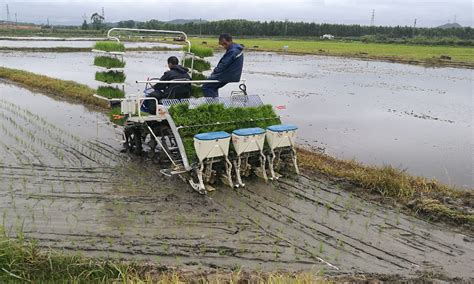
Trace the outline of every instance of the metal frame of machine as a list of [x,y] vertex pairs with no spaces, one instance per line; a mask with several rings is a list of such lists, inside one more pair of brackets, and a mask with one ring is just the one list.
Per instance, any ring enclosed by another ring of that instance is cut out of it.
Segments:
[[[222,104],[226,107],[254,107],[264,105],[258,95],[247,95],[244,79],[239,84],[240,91],[233,91],[230,97],[208,98],[166,99],[160,104],[153,98],[130,94],[123,99],[113,99],[108,101],[120,101],[122,114],[127,118],[123,127],[123,144],[130,152],[141,153],[144,145],[148,146],[152,155],[158,154],[172,165],[167,169],[161,169],[162,173],[168,176],[177,175],[186,181],[197,191],[202,194],[213,190],[212,186],[204,184],[212,184],[219,178],[225,183],[232,187],[244,186],[241,175],[248,176],[253,171],[257,175],[267,180],[266,164],[269,163],[270,179],[277,179],[279,175],[275,173],[275,168],[279,167],[285,156],[289,157],[296,173],[300,173],[297,166],[295,146],[296,127],[280,125],[279,129],[241,129],[230,134],[225,132],[201,133],[194,136],[194,147],[200,160],[192,165],[189,160],[179,132],[181,128],[176,125],[168,110],[172,106],[181,103],[186,103],[192,108],[205,104]],[[173,34],[180,34],[188,46],[188,52],[184,52],[183,59],[187,56],[195,57],[191,52],[191,44],[184,32],[178,31],[133,29],[125,28],[111,28],[107,34],[107,38],[113,40],[120,41],[118,37],[111,35],[113,31],[131,31]],[[148,80],[135,82],[139,84],[169,83],[178,84],[189,84],[218,83],[214,80],[184,81],[166,81]],[[152,100],[156,105],[156,115],[142,115],[141,106],[145,100]],[[229,157],[230,140],[238,151],[236,157]],[[266,140],[271,147],[264,149],[263,145]],[[216,122],[209,125],[218,125],[222,123]],[[155,152],[158,146],[160,151]]]

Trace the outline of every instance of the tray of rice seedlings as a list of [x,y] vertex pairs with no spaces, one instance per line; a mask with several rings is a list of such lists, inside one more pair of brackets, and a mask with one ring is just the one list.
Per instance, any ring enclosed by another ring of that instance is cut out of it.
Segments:
[[125,96],[125,92],[121,89],[117,87],[107,86],[99,86],[97,89],[97,95],[104,97],[108,99],[120,98],[124,98]]
[[126,77],[123,71],[103,71],[101,72],[96,72],[95,76],[95,80],[107,83],[107,84],[118,83],[124,83],[126,78]]
[[193,66],[193,70],[195,70],[201,72],[205,71],[210,70],[211,66],[210,62],[207,61],[203,59],[198,58],[194,58],[194,62],[191,58],[186,58],[183,65],[188,68],[191,68],[191,63]]
[[281,124],[280,117],[276,114],[271,105],[264,105],[256,107],[233,107],[225,108],[223,104],[205,104],[191,109],[187,103],[181,103],[173,106],[169,108],[169,112],[179,130],[180,135],[183,141],[186,153],[190,161],[196,161],[196,156],[194,148],[194,142],[193,138],[195,134],[201,133],[219,131],[225,131],[229,133],[237,129],[244,128],[259,127],[265,129],[270,125]]
[[119,58],[107,56],[96,56],[94,59],[94,65],[99,67],[108,68],[106,69],[119,68],[124,68],[125,66],[125,62]]
[[110,53],[121,54],[125,52],[125,47],[123,43],[111,41],[99,41],[98,43],[97,41],[93,47],[93,51],[96,52],[103,52]]
[[[194,54],[195,56],[203,58],[205,57],[209,57],[213,56],[213,49],[210,49],[212,48],[197,45],[193,45],[191,48],[190,52]],[[184,49],[187,53],[187,47],[186,47]]]
[[121,112],[121,108],[119,107],[114,107],[110,109],[109,114],[109,118],[111,122],[118,125],[123,126],[125,121],[125,117]]
[[[211,65],[209,61],[205,60],[204,57],[208,57],[213,56],[213,51],[211,48],[200,46],[192,46],[190,52],[195,56],[189,55],[185,46],[184,50],[186,55],[183,61],[183,65],[189,68],[193,68],[192,76],[192,80],[205,80],[208,78],[201,72],[207,71],[211,69]],[[202,97],[203,95],[202,88],[197,86],[192,86],[191,93],[192,97]]]

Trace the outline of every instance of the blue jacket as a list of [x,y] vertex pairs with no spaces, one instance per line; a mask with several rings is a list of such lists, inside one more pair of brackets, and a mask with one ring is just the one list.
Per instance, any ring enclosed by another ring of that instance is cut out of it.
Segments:
[[243,50],[243,46],[233,43],[220,60],[218,64],[215,68],[212,73],[208,78],[210,80],[218,80],[222,82],[236,82],[240,81],[241,76],[242,72],[244,59]]

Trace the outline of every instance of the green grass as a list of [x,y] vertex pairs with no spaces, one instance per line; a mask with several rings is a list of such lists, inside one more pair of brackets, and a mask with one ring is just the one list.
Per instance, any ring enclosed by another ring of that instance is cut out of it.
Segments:
[[123,52],[125,51],[125,47],[123,43],[116,42],[110,41],[98,41],[100,42],[96,42],[93,48],[94,49],[109,52]]
[[117,98],[123,98],[126,96],[125,95],[124,91],[116,87],[106,86],[99,86],[97,90],[97,95],[108,98],[108,99]]
[[121,83],[125,82],[126,77],[124,73],[125,72],[117,71],[105,71],[103,72],[96,72],[95,76],[95,80],[107,83]]
[[[206,61],[207,60],[199,59],[195,58],[193,64],[193,70],[196,70],[200,72],[206,71],[211,69],[211,65],[210,62]],[[191,68],[191,59],[189,58],[184,61],[183,66],[188,67],[186,68]]]
[[329,283],[323,278],[314,273],[304,272],[295,273],[269,272],[264,273],[256,271],[246,272],[239,270],[232,271],[220,270],[213,273],[189,272],[157,265],[152,262],[124,261],[117,259],[109,259],[98,257],[89,257],[79,254],[69,254],[49,249],[40,249],[35,241],[28,241],[21,235],[15,239],[6,237],[4,230],[0,226],[0,283],[7,283],[139,283],[153,283],[170,284],[193,283],[295,283],[303,284],[310,283]]
[[[193,43],[191,47],[191,54],[192,52],[195,56],[202,57],[209,57],[213,56],[213,49],[205,46],[199,45]],[[187,46],[186,46],[182,48],[184,49],[183,50],[187,51]]]
[[26,71],[4,67],[0,67],[0,77],[19,84],[28,88],[40,91],[54,97],[74,100],[90,106],[105,108],[108,108],[108,103],[94,97],[95,90],[85,85],[76,82],[57,79],[41,75]]
[[[336,56],[359,57],[397,61],[409,63],[409,61],[419,61],[420,63],[447,64],[451,64],[444,60],[438,61],[443,54],[451,57],[451,63],[464,63],[470,66],[474,66],[474,48],[470,47],[444,46],[411,45],[403,44],[389,44],[338,41],[300,40],[251,39],[242,39],[236,38],[235,42],[242,44],[248,49],[252,49],[262,51],[283,51],[283,46],[288,46],[288,52],[306,54],[334,55]],[[208,41],[210,47],[217,49],[219,47],[215,39],[209,38],[191,38],[192,45],[198,47],[202,41]]]
[[106,56],[98,56],[94,58],[94,65],[101,67],[108,68],[124,68],[125,66],[125,62],[117,58]]

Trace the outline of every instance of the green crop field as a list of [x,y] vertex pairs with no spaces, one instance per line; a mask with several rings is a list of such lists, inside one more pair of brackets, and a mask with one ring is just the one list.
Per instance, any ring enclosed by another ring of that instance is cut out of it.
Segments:
[[[256,38],[254,39],[243,39],[235,38],[235,42],[242,44],[248,49],[262,51],[284,51],[283,46],[288,46],[287,52],[293,53],[310,54],[331,55],[353,57],[362,57],[374,59],[378,59],[393,60],[402,62],[409,61],[418,61],[421,63],[441,64],[449,62],[452,63],[465,63],[470,66],[474,66],[474,48],[470,47],[444,46],[435,46],[396,44],[366,43],[355,41],[340,41],[334,40],[330,41],[314,40],[281,40]],[[214,48],[218,48],[218,42],[217,38],[190,38],[192,44],[199,45],[203,42],[207,42],[207,46]],[[449,56],[452,60],[440,60],[441,56]]]

